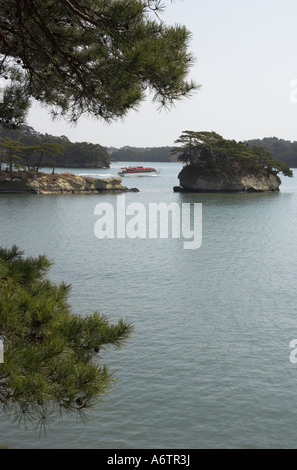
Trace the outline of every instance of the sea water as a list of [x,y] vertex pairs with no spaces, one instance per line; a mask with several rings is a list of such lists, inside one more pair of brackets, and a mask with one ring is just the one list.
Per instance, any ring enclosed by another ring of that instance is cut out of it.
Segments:
[[[294,179],[283,177],[279,193],[187,194],[173,192],[181,166],[177,163],[145,163],[162,171],[157,177],[122,179],[125,185],[138,187],[139,192],[125,193],[126,203],[141,203],[146,207],[151,203],[202,204],[202,244],[197,250],[184,250],[182,238],[97,239],[94,232],[96,205],[103,202],[116,206],[117,194],[67,195],[0,195],[0,245],[7,247],[16,244],[29,256],[45,254],[55,263],[49,275],[54,282],[64,281],[73,285],[70,300],[73,311],[84,315],[98,309],[114,323],[122,317],[133,323],[135,330],[124,350],[110,350],[100,356],[99,363],[106,363],[115,373],[116,382],[101,406],[89,415],[87,423],[68,417],[62,422],[53,421],[46,436],[16,426],[3,415],[0,419],[0,444],[13,448],[167,449],[234,448],[297,448],[296,409],[297,365],[293,360],[292,341],[297,338],[297,313],[296,290],[297,268],[297,169]],[[100,177],[116,175],[121,166],[135,165],[130,162],[112,164],[108,170],[56,170],[91,174]]]

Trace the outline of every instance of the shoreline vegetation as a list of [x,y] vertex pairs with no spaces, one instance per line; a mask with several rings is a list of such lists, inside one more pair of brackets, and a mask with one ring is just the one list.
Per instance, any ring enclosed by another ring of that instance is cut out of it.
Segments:
[[14,156],[14,162],[15,166],[23,167],[29,170],[34,169],[38,171],[41,167],[64,168],[97,168],[104,169],[110,167],[110,158],[106,150],[102,145],[85,142],[72,142],[65,136],[53,136],[49,134],[42,134],[36,131],[31,127],[25,125],[18,129],[7,129],[0,125],[0,164],[7,163],[7,155],[12,149]]
[[[207,132],[183,131],[182,135],[175,141],[176,146],[170,149],[170,156],[177,161],[182,162],[184,166],[178,177],[181,185],[173,188],[174,192],[233,192],[252,191],[256,192],[271,191],[278,191],[281,181],[277,174],[282,173],[286,176],[292,177],[293,173],[289,166],[281,160],[275,160],[272,153],[260,146],[225,139],[215,132]],[[26,145],[9,137],[0,137],[0,193],[69,194],[84,194],[88,193],[138,191],[137,187],[130,189],[122,185],[122,179],[117,176],[103,179],[69,173],[55,173],[55,168],[61,165],[61,159],[65,153],[65,148],[73,145],[64,137],[65,146],[56,141],[46,141],[38,135],[39,144],[31,145]],[[46,165],[52,167],[52,174],[39,171],[48,159],[51,161]],[[101,167],[108,168],[110,163],[107,159]],[[31,136],[32,131],[27,129]]]
[[[178,162],[178,156],[171,153],[172,147],[168,146],[158,147],[141,147],[125,146],[120,148],[110,147],[105,147],[99,144],[92,144],[87,142],[73,143],[65,136],[54,136],[40,133],[31,127],[25,125],[18,129],[7,129],[0,125],[0,138],[4,139],[9,138],[15,141],[18,141],[21,146],[28,147],[34,150],[31,154],[29,163],[37,166],[41,158],[41,167],[52,166],[52,157],[46,152],[48,144],[62,145],[63,149],[63,153],[55,156],[55,167],[60,168],[93,168],[104,169],[109,168],[112,162],[125,162],[129,161],[134,162]],[[274,137],[267,137],[262,139],[247,140],[244,143],[251,147],[254,146],[262,147],[271,153],[276,160],[280,160],[286,164],[291,168],[297,168],[297,141],[292,142]],[[27,162],[23,159],[26,166]],[[37,150],[41,147],[41,151]]]

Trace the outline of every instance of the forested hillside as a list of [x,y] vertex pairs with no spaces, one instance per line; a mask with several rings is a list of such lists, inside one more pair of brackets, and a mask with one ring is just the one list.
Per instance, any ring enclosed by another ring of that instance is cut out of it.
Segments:
[[[23,126],[22,129],[4,129],[0,124],[0,138],[9,137],[15,141],[19,141],[23,146],[33,146],[51,143],[59,144],[63,146],[64,150],[62,155],[56,157],[56,167],[75,168],[105,168],[110,166],[110,158],[105,148],[98,144],[93,144],[85,142],[73,143],[65,136],[58,137],[47,134],[42,134],[37,132],[31,127],[27,126]],[[46,156],[43,162],[42,161],[43,166],[47,166]]]
[[161,147],[141,148],[126,146],[119,149],[111,148],[106,149],[110,155],[111,161],[124,161],[147,162],[169,162],[177,160],[177,156],[171,154],[171,147]]
[[282,161],[292,168],[297,168],[297,141],[292,142],[282,139],[275,137],[271,137],[269,138],[257,139],[246,141],[250,147],[254,145],[260,146],[271,152],[276,160],[280,160]]

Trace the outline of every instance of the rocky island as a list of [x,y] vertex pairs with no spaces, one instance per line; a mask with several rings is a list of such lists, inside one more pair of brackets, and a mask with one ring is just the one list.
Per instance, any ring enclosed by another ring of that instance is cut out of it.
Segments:
[[281,183],[278,173],[282,173],[286,176],[292,177],[294,172],[283,162],[274,160],[273,155],[262,147],[254,146],[250,148],[246,143],[226,140],[214,132],[200,132],[186,131],[176,142],[184,145],[173,148],[173,153],[179,153],[178,159],[186,164],[178,176],[181,185],[173,189],[177,192],[267,192],[278,191]]
[[198,168],[187,165],[181,171],[178,176],[180,182],[180,186],[173,189],[177,192],[241,192],[245,191],[250,192],[262,192],[279,191],[279,187],[281,183],[280,179],[277,175],[269,174],[256,174],[234,175],[226,173],[219,174],[211,171],[207,173],[203,172]]
[[14,171],[0,171],[0,193],[22,193],[45,194],[87,194],[109,192],[117,192],[115,193],[134,191],[139,191],[135,188],[130,189],[122,185],[122,179],[119,177],[113,177],[104,179],[100,179],[87,176],[78,176],[70,173],[52,174],[40,172]]

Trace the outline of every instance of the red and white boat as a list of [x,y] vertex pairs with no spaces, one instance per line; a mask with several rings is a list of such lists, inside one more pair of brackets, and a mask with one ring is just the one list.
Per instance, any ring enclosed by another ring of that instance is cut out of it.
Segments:
[[118,172],[118,175],[123,177],[140,176],[155,176],[157,175],[161,172],[151,167],[138,166],[136,167],[122,167],[120,172]]

